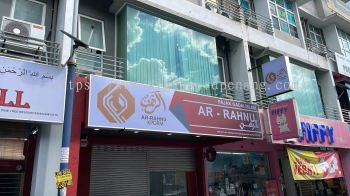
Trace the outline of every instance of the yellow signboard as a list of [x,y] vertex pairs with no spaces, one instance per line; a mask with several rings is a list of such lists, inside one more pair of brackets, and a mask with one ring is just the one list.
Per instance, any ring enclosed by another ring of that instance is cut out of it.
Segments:
[[336,151],[320,152],[306,151],[289,148],[287,150],[294,180],[310,180],[327,179],[343,177],[343,173],[338,153]]
[[67,187],[68,185],[72,185],[72,175],[69,169],[65,170],[63,170],[55,173],[56,187],[57,189],[61,189]]

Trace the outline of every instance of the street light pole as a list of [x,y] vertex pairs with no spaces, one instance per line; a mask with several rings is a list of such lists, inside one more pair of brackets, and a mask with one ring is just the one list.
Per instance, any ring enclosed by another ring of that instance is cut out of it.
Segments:
[[[66,87],[66,99],[65,106],[64,121],[63,128],[62,143],[60,161],[60,171],[68,169],[69,156],[70,142],[71,135],[72,119],[73,110],[74,96],[75,74],[76,61],[75,57],[75,53],[76,49],[80,47],[84,48],[88,48],[89,46],[75,37],[66,32],[61,30],[62,33],[71,38],[74,42],[71,54],[66,64],[68,68]],[[58,190],[58,196],[65,196],[67,188],[66,187]],[[72,89],[71,84],[74,84]]]

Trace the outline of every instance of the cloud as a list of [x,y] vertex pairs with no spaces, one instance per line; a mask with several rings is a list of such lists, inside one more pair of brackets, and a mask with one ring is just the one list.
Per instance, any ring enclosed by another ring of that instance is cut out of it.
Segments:
[[184,48],[182,48],[182,51],[185,51],[187,49],[191,50],[192,49],[197,50],[201,56],[209,58],[212,64],[218,64],[217,59],[217,54],[215,38],[209,36],[182,26],[173,23],[159,18],[157,18],[157,19],[154,26],[154,31],[158,33],[179,33],[181,37],[181,38],[186,40],[186,44]]
[[127,49],[128,53],[132,47],[137,43],[141,42],[142,40],[143,30],[140,26],[140,22],[141,20],[139,16],[140,14],[140,12],[136,10],[132,9],[128,9],[128,18],[133,18],[133,20],[128,20],[127,23],[127,44],[128,42]]
[[[198,92],[204,89],[208,89],[209,85],[208,81],[203,81],[202,84],[195,80],[198,74],[194,74],[195,70],[186,74],[184,77],[178,77],[175,72],[171,72],[165,67],[165,63],[163,60],[154,58],[146,59],[148,58],[140,58],[139,61],[133,64],[128,63],[127,70],[128,76],[128,80],[152,85],[159,86],[172,89],[177,89],[189,92]],[[219,76],[214,76],[215,78]]]

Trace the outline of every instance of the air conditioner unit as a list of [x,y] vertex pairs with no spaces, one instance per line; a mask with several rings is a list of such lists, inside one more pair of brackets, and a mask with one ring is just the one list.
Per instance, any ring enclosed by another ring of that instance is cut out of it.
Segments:
[[1,30],[3,32],[3,36],[1,38],[1,42],[4,42],[4,47],[8,47],[9,49],[22,52],[24,50],[28,51],[29,50],[33,51],[42,50],[45,48],[45,42],[40,40],[44,40],[45,36],[45,26],[39,25],[16,19],[9,17],[4,16],[2,21]]

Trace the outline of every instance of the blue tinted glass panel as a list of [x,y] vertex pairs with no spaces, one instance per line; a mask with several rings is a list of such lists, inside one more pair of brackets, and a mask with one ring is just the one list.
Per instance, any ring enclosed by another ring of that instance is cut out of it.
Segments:
[[127,9],[127,44],[126,48],[127,72],[127,80],[158,86],[209,95],[216,95],[214,90],[210,88],[221,81],[219,67],[217,59],[216,42],[215,38],[163,19],[129,7]]

